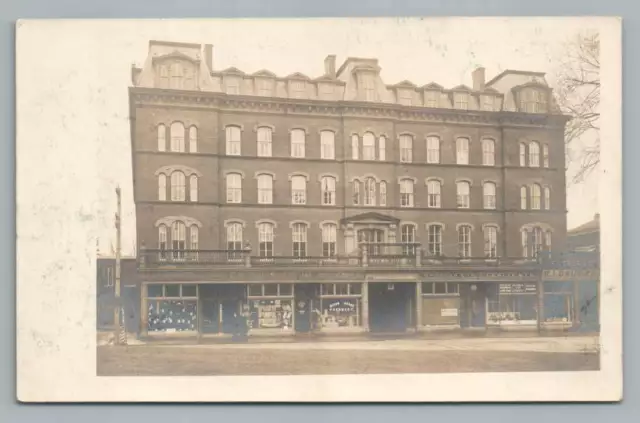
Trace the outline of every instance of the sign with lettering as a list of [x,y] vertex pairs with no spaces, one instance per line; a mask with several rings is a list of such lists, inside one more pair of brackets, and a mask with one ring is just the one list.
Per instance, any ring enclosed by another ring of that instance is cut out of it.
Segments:
[[458,309],[454,308],[449,308],[451,309],[441,309],[441,316],[444,317],[457,317],[458,315]]
[[527,294],[536,292],[536,284],[499,284],[499,294]]
[[462,272],[451,271],[447,272],[431,272],[423,274],[424,280],[445,281],[489,281],[537,281],[536,272],[528,271],[493,271],[489,272],[485,271],[471,272],[472,271]]
[[595,280],[599,279],[599,269],[547,269],[543,271],[542,276],[543,280],[557,281],[578,280]]

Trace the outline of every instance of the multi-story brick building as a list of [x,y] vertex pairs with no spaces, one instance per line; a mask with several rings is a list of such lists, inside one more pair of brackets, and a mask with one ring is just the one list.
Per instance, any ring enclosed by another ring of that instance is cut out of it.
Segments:
[[483,327],[495,325],[544,323],[544,296],[535,257],[539,250],[564,248],[566,233],[564,127],[567,118],[560,113],[542,72],[506,71],[485,82],[484,68],[475,69],[471,87],[463,85],[448,89],[433,82],[420,87],[409,81],[385,85],[377,59],[349,58],[337,69],[334,55],[325,58],[324,74],[314,79],[297,72],[283,78],[265,70],[249,74],[235,68],[215,70],[211,45],[151,41],[143,68],[133,68],[130,95],[132,151],[142,305],[142,331],[226,332],[237,322],[233,315],[249,315],[251,333],[309,331],[390,331],[436,327]]

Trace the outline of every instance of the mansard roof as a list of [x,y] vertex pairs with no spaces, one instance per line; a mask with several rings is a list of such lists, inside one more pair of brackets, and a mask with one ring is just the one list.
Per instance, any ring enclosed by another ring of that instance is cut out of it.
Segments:
[[153,57],[153,61],[155,61],[175,58],[176,59],[181,59],[193,62],[198,62],[199,60],[192,57],[179,51],[175,50],[170,53]]
[[417,86],[413,83],[412,82],[407,80],[404,80],[400,82],[390,86],[390,87],[397,88],[417,88]]
[[451,91],[467,91],[469,92],[474,91],[471,88],[463,84],[453,87]]
[[229,67],[219,73],[224,74],[228,74],[245,75],[245,72],[242,71],[235,67]]
[[296,72],[287,76],[286,79],[291,79],[306,80],[310,80],[310,78],[306,75],[302,73],[298,72]]
[[421,87],[423,89],[444,90],[444,87],[434,82],[431,82]]
[[276,75],[272,72],[268,70],[264,69],[263,69],[251,74],[253,75],[251,76],[276,78]]

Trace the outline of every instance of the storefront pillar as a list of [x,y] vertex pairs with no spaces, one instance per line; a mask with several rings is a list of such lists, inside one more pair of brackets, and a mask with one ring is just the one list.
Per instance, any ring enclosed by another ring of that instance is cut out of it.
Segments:
[[416,328],[419,329],[422,325],[422,283],[420,282],[416,282]]
[[369,305],[368,282],[364,281],[362,285],[362,327],[365,332],[369,332]]
[[201,313],[202,306],[202,302],[200,296],[200,285],[196,285],[196,298],[197,296],[196,303],[196,329],[197,339],[198,343],[200,343],[202,334],[201,323],[202,325],[202,311]]
[[148,318],[149,312],[148,301],[147,296],[148,298],[148,286],[144,281],[141,285],[141,292],[140,299],[141,297],[140,314],[140,328],[139,332],[141,337],[146,337],[148,334]]
[[578,280],[574,280],[572,284],[573,284],[573,322],[575,327],[579,327],[581,323],[581,311],[580,286]]
[[544,316],[544,282],[542,277],[542,273],[540,273],[536,288],[537,294],[537,331],[541,332],[543,328]]

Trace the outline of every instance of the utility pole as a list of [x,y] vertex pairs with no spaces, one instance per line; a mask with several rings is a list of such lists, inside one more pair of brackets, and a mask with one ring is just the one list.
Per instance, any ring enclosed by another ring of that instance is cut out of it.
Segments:
[[121,190],[119,186],[116,188],[117,204],[117,211],[115,217],[116,239],[115,264],[114,304],[115,302],[114,319],[114,342],[116,345],[120,344],[120,334],[121,326],[124,322],[121,323],[121,288]]

